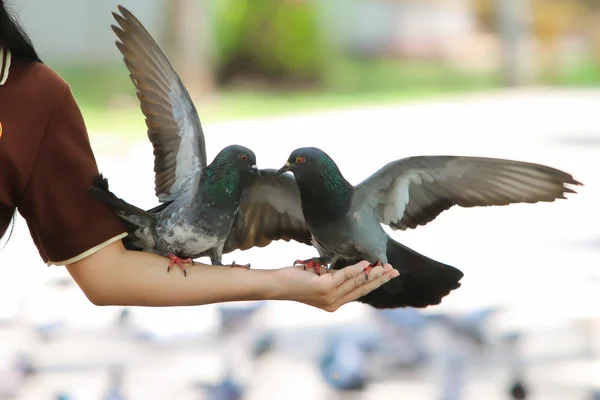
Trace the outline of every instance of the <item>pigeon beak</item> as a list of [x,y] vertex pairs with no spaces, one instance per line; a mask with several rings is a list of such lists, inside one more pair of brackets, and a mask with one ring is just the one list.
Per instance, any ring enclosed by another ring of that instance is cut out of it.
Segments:
[[290,162],[286,162],[283,167],[278,170],[277,173],[279,175],[284,173],[285,172],[289,171],[292,165],[291,166]]
[[259,176],[261,176],[261,174],[257,166],[258,165],[252,165],[251,168],[251,172]]

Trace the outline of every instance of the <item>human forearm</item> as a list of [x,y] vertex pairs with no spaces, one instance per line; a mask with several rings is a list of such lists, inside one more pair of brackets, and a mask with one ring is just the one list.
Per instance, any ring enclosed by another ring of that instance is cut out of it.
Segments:
[[268,298],[278,298],[280,289],[274,270],[255,270],[198,264],[187,268],[188,274],[186,278],[176,267],[168,274],[165,269],[169,262],[167,258],[148,253],[124,250],[118,242],[82,261],[67,267],[90,301],[97,305],[175,306],[198,305],[219,302],[243,300],[260,300]]
[[177,268],[170,273],[166,272],[167,258],[148,253],[125,250],[120,240],[67,267],[69,272],[91,302],[97,305],[170,306],[198,305],[221,302],[245,300],[293,300],[333,312],[343,305],[367,294],[389,280],[399,275],[389,264],[372,268],[367,276],[364,271],[369,263],[365,261],[328,274],[324,268],[322,277],[298,267],[290,267],[273,270],[250,270],[221,266],[212,266],[200,264],[188,268],[187,278]]

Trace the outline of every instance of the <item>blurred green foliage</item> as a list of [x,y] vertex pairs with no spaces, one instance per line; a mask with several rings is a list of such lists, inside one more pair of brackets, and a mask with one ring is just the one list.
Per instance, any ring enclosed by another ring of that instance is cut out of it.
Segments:
[[[235,88],[221,88],[213,95],[195,100],[202,123],[261,116],[270,116],[343,107],[394,103],[421,98],[499,87],[499,79],[495,74],[458,71],[438,63],[424,62],[402,62],[391,60],[338,60],[328,65],[323,74],[323,86],[314,90],[264,90]],[[132,82],[124,65],[106,68],[57,67],[57,71],[69,83],[82,110],[89,130],[95,133],[125,135],[133,134],[135,139],[145,140],[145,125]]]
[[227,83],[233,80],[243,79],[281,85],[282,83],[293,84],[320,83],[325,65],[325,43],[322,39],[318,21],[318,10],[314,1],[267,0],[217,0],[212,3],[213,10],[212,15],[216,48],[216,73],[219,83]]
[[600,86],[600,66],[597,59],[591,57],[573,65],[567,66],[560,69],[556,72],[549,73],[541,72],[538,81],[543,84],[554,86],[583,87],[596,87]]
[[[396,103],[414,100],[502,87],[498,74],[460,71],[436,63],[418,62],[339,60],[327,67],[324,87],[318,90],[306,91],[279,91],[239,89],[222,89],[208,98],[194,99],[203,124],[226,120],[262,116],[272,116],[300,112],[346,107]],[[93,135],[116,135],[121,140],[146,140],[146,128],[133,85],[124,66],[110,68],[86,68],[70,67],[56,69],[70,84],[83,113],[88,127]],[[540,79],[544,83],[560,86],[587,86],[600,84],[600,70],[592,61],[565,69],[550,82]]]

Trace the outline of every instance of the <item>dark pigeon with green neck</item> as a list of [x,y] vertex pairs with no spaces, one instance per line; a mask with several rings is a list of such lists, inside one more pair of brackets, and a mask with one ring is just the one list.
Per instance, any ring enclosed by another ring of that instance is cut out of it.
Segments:
[[336,270],[363,260],[370,261],[370,267],[388,262],[400,272],[399,276],[358,300],[378,308],[421,307],[438,304],[453,290],[460,287],[463,274],[460,270],[426,257],[395,241],[384,231],[382,224],[398,229],[414,228],[432,221],[437,215],[456,204],[465,207],[499,205],[523,202],[553,201],[573,191],[564,184],[578,185],[571,175],[553,168],[525,162],[478,157],[432,156],[413,157],[390,162],[356,187],[350,184],[343,176],[332,158],[323,151],[313,146],[294,150],[278,173],[293,172],[300,191],[302,210],[314,244],[321,257],[295,261],[318,271],[319,266],[328,264]]

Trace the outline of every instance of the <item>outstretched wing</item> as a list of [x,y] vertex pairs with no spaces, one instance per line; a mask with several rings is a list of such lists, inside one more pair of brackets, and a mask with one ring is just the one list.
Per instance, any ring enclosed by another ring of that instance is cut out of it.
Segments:
[[287,241],[294,240],[311,246],[311,235],[305,222],[301,205],[300,192],[294,178],[288,174],[277,175],[276,170],[266,169],[260,171],[262,176],[256,177],[251,186],[243,192],[240,207],[240,213],[237,217],[243,219],[232,232],[224,250],[224,254],[236,250],[245,250],[256,246],[263,247],[275,240],[283,240]]
[[372,206],[380,222],[396,229],[404,230],[426,224],[436,218],[439,214],[455,205],[464,207],[504,205],[519,203],[551,202],[559,198],[565,198],[565,193],[575,193],[568,185],[582,185],[569,174],[554,168],[537,164],[517,161],[491,158],[450,156],[417,156],[394,161],[383,167],[356,187],[356,200],[364,206]]
[[116,46],[123,55],[125,64],[129,70],[131,79],[134,83],[142,111],[145,117],[148,130],[148,136],[154,148],[155,193],[160,201],[169,201],[194,184],[201,170],[207,165],[204,135],[197,112],[187,91],[168,59],[155,41],[136,17],[122,6],[117,6],[122,15],[112,13],[119,26],[111,26],[120,41],[116,41]]

